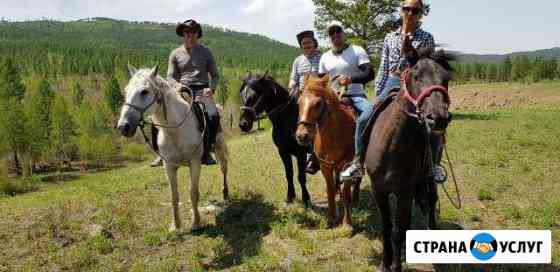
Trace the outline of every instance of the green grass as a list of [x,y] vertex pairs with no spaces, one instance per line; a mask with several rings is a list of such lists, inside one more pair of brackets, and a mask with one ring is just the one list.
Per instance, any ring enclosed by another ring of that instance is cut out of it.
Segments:
[[[207,227],[201,232],[168,233],[170,214],[168,187],[162,170],[148,167],[147,161],[130,164],[123,168],[87,175],[61,183],[39,183],[33,192],[0,197],[0,240],[4,246],[0,250],[0,271],[38,270],[182,271],[226,270],[239,271],[372,271],[381,261],[380,221],[376,210],[368,209],[369,178],[362,183],[361,203],[353,214],[355,233],[341,229],[327,229],[324,205],[326,197],[323,178],[319,175],[309,178],[308,185],[315,208],[306,210],[300,204],[284,205],[286,187],[282,167],[269,132],[231,138],[228,142],[231,154],[230,189],[232,200],[222,206],[220,174],[216,167],[204,167],[200,186],[202,207],[212,204],[220,207],[217,211],[202,211],[203,221]],[[560,267],[560,163],[560,135],[558,128],[560,105],[528,105],[514,108],[488,107],[455,111],[455,119],[449,129],[449,152],[453,160],[463,199],[464,209],[454,210],[441,190],[441,227],[451,229],[460,227],[468,229],[549,229],[553,231],[553,266],[488,266],[486,271],[558,271]],[[186,228],[191,224],[188,171],[184,169],[180,171],[181,214]],[[440,271],[473,271],[473,266],[423,266]],[[101,226],[111,235],[90,236],[87,228],[93,224]],[[490,86],[488,92],[511,91],[507,86]],[[413,225],[421,227],[424,221],[415,215]],[[296,191],[300,200],[301,194],[296,181]],[[128,153],[141,154],[132,148]]]

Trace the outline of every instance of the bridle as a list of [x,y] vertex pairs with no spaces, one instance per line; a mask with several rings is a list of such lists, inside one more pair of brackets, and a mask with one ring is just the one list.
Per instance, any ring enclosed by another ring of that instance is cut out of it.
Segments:
[[325,118],[327,115],[327,106],[325,101],[321,97],[321,104],[322,108],[317,119],[317,120],[312,121],[305,119],[305,118],[297,122],[299,123],[296,124],[301,125],[315,127],[316,127],[320,126],[322,122]]
[[[251,106],[245,106],[249,98],[246,91],[247,87],[251,88],[255,93],[256,93],[250,83],[246,82],[241,93],[242,102],[243,106],[239,107],[242,112],[249,112],[250,116],[254,120],[258,119],[258,114],[262,111],[257,111],[257,108],[260,107],[262,102],[264,98],[264,94],[259,94],[257,101]],[[269,118],[276,114],[284,111],[293,101],[294,97],[292,95],[286,103],[278,105],[271,110],[267,112],[263,106],[263,111],[266,111],[266,113]],[[276,85],[273,84],[274,93],[277,93]]]
[[410,75],[411,71],[410,68],[405,70],[402,74],[401,80],[403,84],[404,98],[413,104],[415,108],[415,113],[420,116],[423,112],[421,108],[426,98],[430,96],[433,92],[440,92],[443,96],[446,103],[450,105],[450,97],[448,92],[448,88],[442,85],[430,85],[422,89],[418,96],[413,96],[408,87],[410,79]]

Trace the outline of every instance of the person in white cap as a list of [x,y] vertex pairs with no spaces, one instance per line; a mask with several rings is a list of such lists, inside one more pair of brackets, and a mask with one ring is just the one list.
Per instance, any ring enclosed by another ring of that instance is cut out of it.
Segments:
[[367,53],[362,47],[347,43],[344,29],[341,23],[337,21],[333,21],[328,26],[326,30],[330,39],[332,49],[322,55],[319,65],[319,76],[329,74],[331,79],[336,80],[339,85],[346,88],[346,93],[343,95],[351,102],[353,107],[358,115],[356,119],[355,140],[355,155],[351,165],[340,174],[341,181],[354,180],[363,175],[363,164],[366,142],[362,134],[373,111],[373,106],[367,98],[364,88],[366,84],[374,79],[374,72]]

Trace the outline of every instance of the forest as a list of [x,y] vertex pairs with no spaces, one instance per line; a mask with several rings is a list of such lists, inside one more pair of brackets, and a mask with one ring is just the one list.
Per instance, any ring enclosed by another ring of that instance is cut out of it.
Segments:
[[[176,36],[173,24],[146,22],[132,22],[103,18],[93,18],[78,21],[62,22],[47,20],[23,22],[0,22],[0,117],[0,152],[9,164],[3,171],[19,175],[30,175],[54,168],[59,169],[78,167],[99,167],[124,156],[133,157],[146,152],[140,138],[128,143],[116,134],[114,126],[123,98],[122,90],[128,80],[127,63],[140,67],[160,66],[163,74],[166,70],[169,52],[181,44],[181,39]],[[234,127],[239,102],[237,93],[243,77],[247,71],[262,73],[267,71],[283,85],[287,83],[292,61],[299,53],[298,48],[258,35],[237,32],[205,25],[202,43],[211,48],[222,73],[223,80],[217,92],[216,99],[225,109],[228,125]],[[530,58],[526,56],[507,57],[500,63],[454,63],[454,84],[504,82],[521,82],[529,84],[540,81],[560,79],[560,65],[556,59]]]

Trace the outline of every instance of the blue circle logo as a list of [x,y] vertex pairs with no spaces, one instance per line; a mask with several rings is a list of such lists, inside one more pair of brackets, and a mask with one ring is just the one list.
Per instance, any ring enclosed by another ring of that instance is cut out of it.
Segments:
[[470,243],[470,250],[472,255],[478,260],[485,261],[489,260],[495,256],[498,249],[498,243],[496,239],[491,235],[487,233],[480,233],[473,238]]

